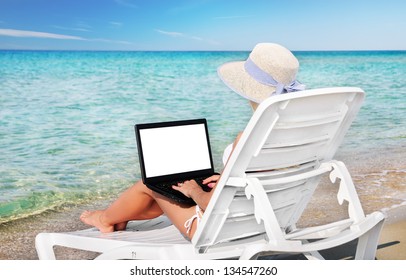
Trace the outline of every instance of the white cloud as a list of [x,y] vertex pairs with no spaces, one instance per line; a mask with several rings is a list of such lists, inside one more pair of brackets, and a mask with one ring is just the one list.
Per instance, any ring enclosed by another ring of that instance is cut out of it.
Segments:
[[52,27],[60,30],[76,31],[85,32],[91,32],[91,30],[87,28],[77,27],[65,27],[56,25],[52,25]]
[[0,29],[0,36],[21,37],[42,38],[51,39],[72,40],[87,40],[81,37],[66,35],[50,33],[33,31],[20,30],[10,29]]
[[18,37],[27,38],[39,38],[50,39],[73,40],[77,40],[89,42],[101,42],[111,44],[126,45],[131,46],[135,46],[135,44],[131,42],[122,40],[112,40],[100,38],[86,38],[75,36],[57,34],[51,33],[31,31],[20,30],[10,29],[0,29],[0,36]]
[[191,36],[190,38],[198,41],[203,41],[204,39],[200,37],[195,36]]
[[122,22],[118,22],[113,21],[109,22],[110,25],[114,27],[118,28],[124,25],[123,24]]
[[184,38],[208,43],[212,45],[219,45],[219,43],[215,41],[211,40],[208,40],[201,37],[188,35],[180,32],[166,31],[158,29],[153,29],[157,32],[164,35],[176,38]]
[[185,34],[179,32],[175,32],[165,31],[159,29],[155,29],[156,32],[172,37],[185,37]]

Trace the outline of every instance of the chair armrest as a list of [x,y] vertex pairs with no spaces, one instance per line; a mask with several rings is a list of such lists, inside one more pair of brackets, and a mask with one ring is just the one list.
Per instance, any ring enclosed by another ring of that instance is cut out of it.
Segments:
[[330,178],[331,182],[335,182],[338,177],[340,181],[339,189],[337,194],[337,198],[340,205],[346,200],[349,202],[348,209],[349,217],[355,221],[356,223],[362,220],[365,216],[363,209],[354,185],[350,174],[344,163],[340,161],[331,161],[332,167],[333,165],[333,170],[330,174]]

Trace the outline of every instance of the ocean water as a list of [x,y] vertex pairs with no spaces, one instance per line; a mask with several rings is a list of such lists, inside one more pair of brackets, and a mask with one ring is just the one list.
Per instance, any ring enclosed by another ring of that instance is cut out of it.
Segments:
[[[140,177],[133,125],[137,123],[205,117],[208,121],[216,169],[221,170],[221,156],[224,149],[244,127],[251,115],[251,110],[246,101],[226,87],[217,76],[216,70],[223,62],[246,59],[249,52],[95,52],[43,51],[0,51],[0,223],[61,207],[114,197]],[[406,146],[406,51],[388,52],[295,52],[300,62],[301,67],[298,79],[309,88],[336,86],[355,86],[363,88],[367,94],[366,100],[341,149],[350,153],[366,153],[372,149],[385,147],[404,150]]]

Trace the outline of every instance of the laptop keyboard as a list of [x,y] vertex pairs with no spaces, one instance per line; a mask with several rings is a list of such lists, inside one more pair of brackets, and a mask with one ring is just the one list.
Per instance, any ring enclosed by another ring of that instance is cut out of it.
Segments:
[[[174,185],[178,185],[179,183],[183,183],[186,180],[181,181],[174,181],[170,182],[158,183],[155,185],[170,189],[172,189],[173,191],[178,193],[179,191],[173,189],[172,186]],[[207,192],[211,190],[211,188],[206,185],[203,184],[203,180],[207,178],[205,177],[201,177],[199,178],[193,178],[200,187],[202,187],[203,190]]]
[[[172,188],[173,185],[176,185],[185,181],[185,180],[182,181],[177,181],[152,184],[154,185],[148,184],[147,186],[154,191],[163,195],[175,201],[180,203],[192,205],[196,203],[192,199],[187,197],[182,193]],[[199,186],[201,186],[204,191],[209,192],[212,188],[208,187],[208,186],[203,184],[202,181],[208,177],[202,177],[200,178],[193,178],[193,180],[195,180]]]

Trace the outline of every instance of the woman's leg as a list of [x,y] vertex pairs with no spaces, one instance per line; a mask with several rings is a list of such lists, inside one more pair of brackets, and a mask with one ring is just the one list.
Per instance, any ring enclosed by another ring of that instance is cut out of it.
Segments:
[[153,192],[142,183],[142,181],[139,181],[121,194],[118,199],[113,202],[106,210],[86,211],[81,215],[80,219],[87,224],[98,228],[102,232],[111,232],[115,230],[121,230],[125,229],[127,222],[131,220],[138,220],[151,219],[159,216],[163,214],[162,210],[155,200]]
[[102,232],[111,232],[115,230],[124,230],[127,222],[131,220],[138,220],[151,219],[159,216],[165,213],[172,222],[179,230],[184,235],[192,238],[197,227],[197,222],[194,220],[188,233],[184,225],[186,221],[196,214],[196,210],[195,206],[187,206],[176,203],[169,199],[157,193],[152,191],[139,181],[120,195],[118,199],[111,204],[106,210],[86,211],[80,217],[83,222],[89,225],[96,227]]
[[[191,240],[197,228],[197,218],[192,221],[189,233],[188,230],[185,226],[185,222],[189,219],[196,214],[196,206],[183,205],[176,203],[160,194],[153,192],[153,196],[159,207],[184,236],[188,236]],[[203,214],[203,212],[200,213]]]

